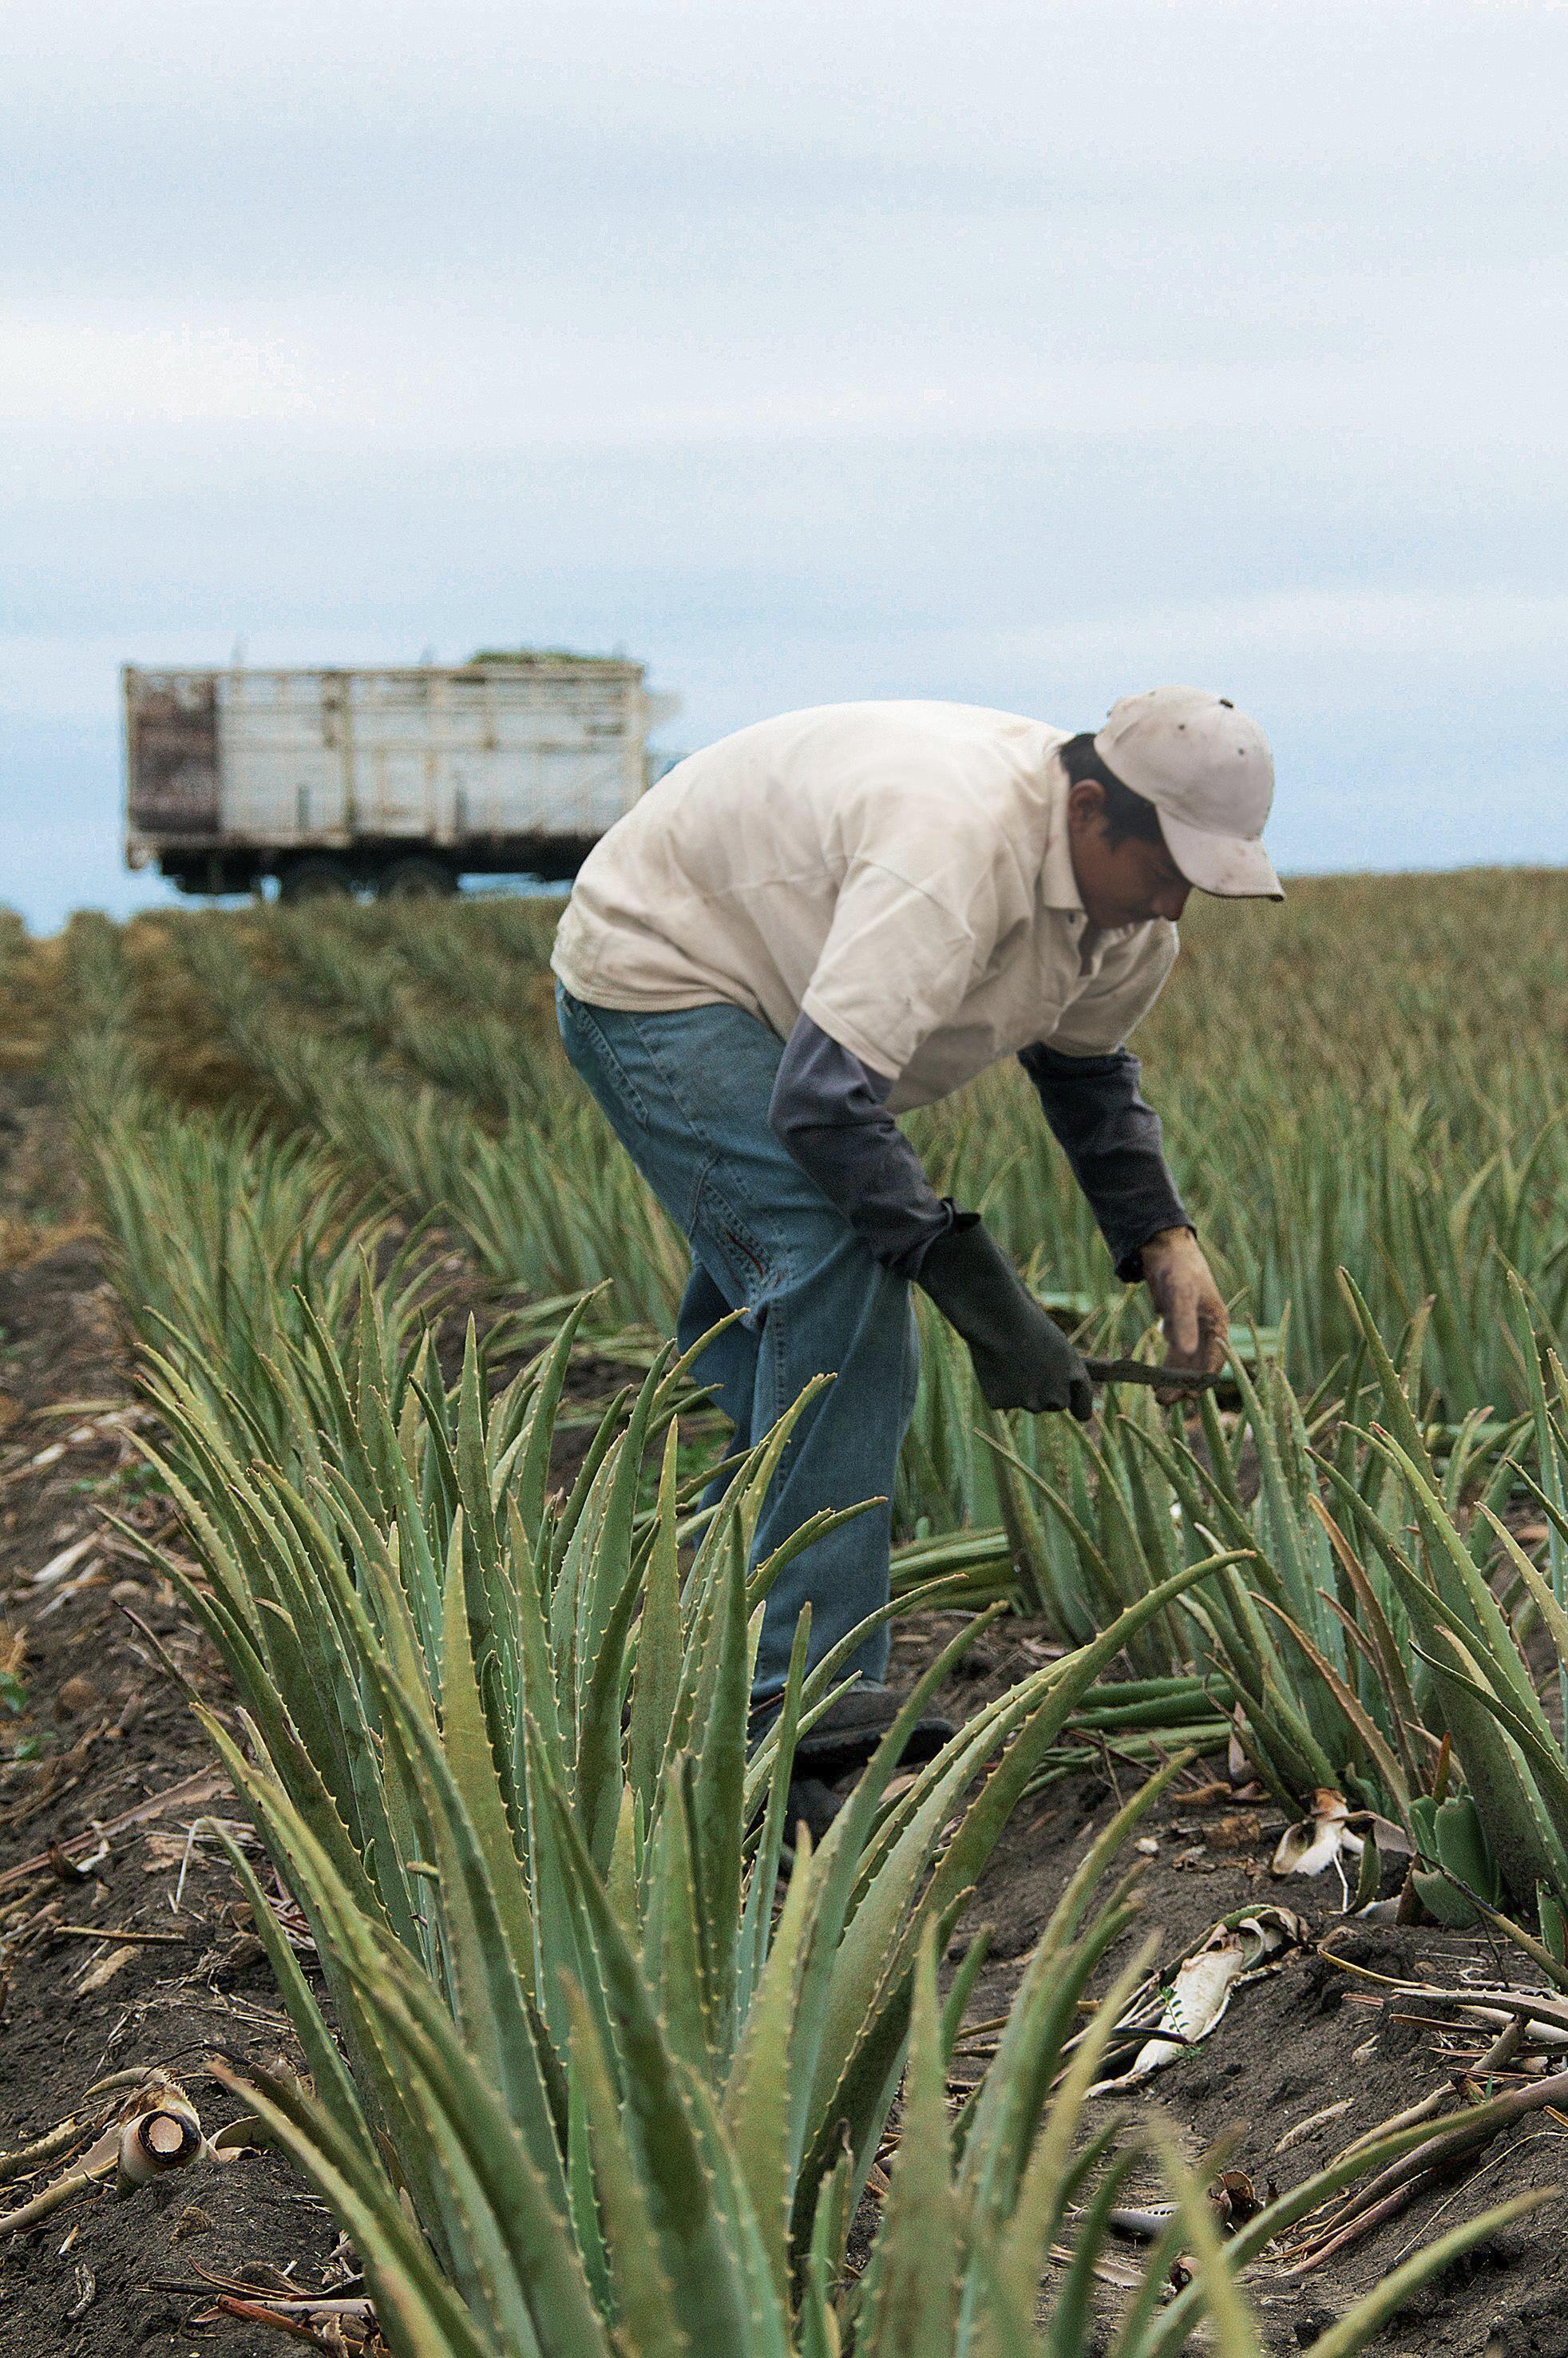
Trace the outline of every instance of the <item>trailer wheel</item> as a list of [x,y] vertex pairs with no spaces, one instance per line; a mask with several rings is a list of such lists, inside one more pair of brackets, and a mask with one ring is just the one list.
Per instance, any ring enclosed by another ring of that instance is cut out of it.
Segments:
[[349,871],[335,859],[317,855],[293,860],[281,870],[279,879],[279,901],[287,903],[349,898],[352,889]]
[[430,858],[412,857],[394,862],[376,880],[376,892],[379,899],[410,900],[449,897],[459,890],[456,874],[444,861]]

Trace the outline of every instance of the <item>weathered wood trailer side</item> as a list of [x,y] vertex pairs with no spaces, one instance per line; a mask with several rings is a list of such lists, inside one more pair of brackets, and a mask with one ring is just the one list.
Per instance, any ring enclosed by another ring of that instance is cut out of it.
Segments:
[[643,665],[618,659],[536,655],[445,667],[282,670],[125,670],[126,858],[133,868],[155,864],[180,888],[194,893],[242,890],[274,873],[286,890],[308,879],[321,889],[399,888],[399,879],[433,889],[464,872],[528,872],[565,879],[648,782],[648,729],[674,708],[646,692]]

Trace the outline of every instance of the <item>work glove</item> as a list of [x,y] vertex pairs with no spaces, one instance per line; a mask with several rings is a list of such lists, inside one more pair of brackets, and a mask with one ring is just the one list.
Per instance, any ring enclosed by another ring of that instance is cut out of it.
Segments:
[[951,1228],[926,1249],[917,1280],[945,1317],[968,1343],[983,1398],[994,1409],[1023,1408],[1034,1412],[1068,1410],[1084,1422],[1093,1414],[1092,1385],[1084,1361],[1065,1335],[1028,1291],[1012,1266],[976,1215],[959,1213]]

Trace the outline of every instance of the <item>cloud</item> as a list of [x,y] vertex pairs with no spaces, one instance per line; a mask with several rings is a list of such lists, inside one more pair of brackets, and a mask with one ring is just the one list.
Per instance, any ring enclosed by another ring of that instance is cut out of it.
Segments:
[[135,890],[117,874],[115,682],[122,659],[219,661],[406,660],[508,640],[630,646],[686,698],[682,741],[695,744],[765,710],[855,694],[953,694],[1071,719],[1158,676],[1230,681],[1280,741],[1286,855],[1299,864],[1464,856],[1477,833],[1473,780],[1506,744],[1509,770],[1487,803],[1487,857],[1568,857],[1559,678],[1568,585],[1568,482],[1561,431],[1568,272],[1562,252],[1568,10],[1416,0],[1260,8],[1254,0],[786,0],[295,1],[216,14],[204,0],[10,0],[0,195],[0,891],[38,912]]
[[1090,622],[1047,623],[1035,630],[993,635],[983,644],[988,656],[1007,663],[1069,654],[1074,659],[1105,656],[1134,639],[1144,655],[1176,657],[1198,643],[1225,648],[1242,657],[1265,651],[1276,657],[1355,657],[1382,663],[1409,659],[1532,665],[1559,653],[1568,641],[1568,590],[1542,595],[1505,590],[1435,592],[1325,589],[1285,591],[1247,599],[1215,600],[1115,615]]
[[318,414],[324,397],[331,399],[330,379],[276,341],[257,341],[217,324],[156,325],[115,316],[85,317],[70,310],[43,311],[15,306],[0,308],[0,426],[12,432],[41,430],[52,439],[83,427],[109,427],[121,437],[145,427],[303,422]]

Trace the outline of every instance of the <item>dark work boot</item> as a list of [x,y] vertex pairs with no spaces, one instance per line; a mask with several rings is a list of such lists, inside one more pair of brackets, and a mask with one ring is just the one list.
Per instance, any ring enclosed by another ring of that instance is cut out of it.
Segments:
[[[794,1759],[794,1777],[796,1781],[819,1780],[827,1785],[867,1764],[896,1718],[903,1699],[883,1685],[860,1683],[850,1688],[797,1740]],[[931,1712],[919,1718],[901,1755],[903,1767],[917,1767],[930,1760],[954,1735],[953,1725],[939,1714]],[[748,1744],[752,1750],[773,1731],[782,1704],[782,1697],[773,1696],[753,1707],[749,1723]]]
[[818,1846],[843,1804],[841,1799],[827,1783],[813,1778],[793,1779],[788,1790],[784,1850],[786,1860],[792,1860],[798,1827],[804,1823],[814,1846]]

